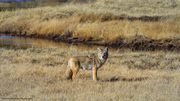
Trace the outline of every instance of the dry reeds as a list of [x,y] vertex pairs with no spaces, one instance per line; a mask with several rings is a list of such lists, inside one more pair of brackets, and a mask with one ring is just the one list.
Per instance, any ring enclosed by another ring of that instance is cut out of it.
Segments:
[[[113,0],[108,1],[104,0],[97,0],[96,2],[81,4],[73,3],[69,3],[53,7],[41,7],[37,8],[25,9],[26,10],[21,9],[13,11],[6,11],[0,12],[0,32],[4,33],[6,32],[14,34],[26,35],[47,36],[61,35],[68,31],[71,31],[72,37],[76,37],[87,40],[87,39],[102,40],[109,42],[115,41],[120,38],[124,38],[126,39],[131,38],[135,36],[140,35],[147,37],[151,39],[170,39],[179,38],[180,28],[180,23],[178,19],[180,19],[179,14],[179,9],[180,3],[175,0],[175,4],[172,3],[172,0],[168,0],[164,1],[160,0],[158,2],[154,0],[150,1],[149,0],[141,1],[137,1],[129,0],[129,2],[122,0],[113,1]],[[154,5],[149,5],[151,3]]]

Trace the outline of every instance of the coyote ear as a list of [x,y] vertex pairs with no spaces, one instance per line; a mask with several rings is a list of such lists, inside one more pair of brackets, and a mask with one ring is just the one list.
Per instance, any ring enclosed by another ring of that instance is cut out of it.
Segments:
[[107,52],[108,51],[108,47],[104,47],[106,48],[103,50]]

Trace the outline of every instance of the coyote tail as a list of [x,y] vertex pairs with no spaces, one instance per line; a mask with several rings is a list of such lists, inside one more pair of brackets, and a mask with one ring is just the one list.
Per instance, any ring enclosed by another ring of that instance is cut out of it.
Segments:
[[66,72],[66,79],[68,80],[72,80],[73,71],[69,68],[68,68]]

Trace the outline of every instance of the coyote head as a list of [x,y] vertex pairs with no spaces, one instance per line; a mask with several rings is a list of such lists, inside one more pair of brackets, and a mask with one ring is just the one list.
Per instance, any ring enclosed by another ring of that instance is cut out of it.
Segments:
[[102,61],[106,61],[108,57],[108,47],[106,47],[103,49],[97,48],[98,54],[97,54],[99,59]]

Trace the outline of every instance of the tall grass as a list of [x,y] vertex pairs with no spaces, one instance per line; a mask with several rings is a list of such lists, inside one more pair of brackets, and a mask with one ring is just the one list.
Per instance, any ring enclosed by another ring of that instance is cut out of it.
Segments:
[[68,31],[72,31],[72,37],[76,37],[84,39],[91,39],[104,40],[110,42],[120,38],[131,38],[137,35],[140,35],[148,37],[152,39],[171,39],[180,37],[180,21],[179,23],[180,15],[180,2],[177,0],[137,0],[139,1],[130,0],[126,1],[126,0],[97,0],[90,3],[85,3],[81,4],[77,3],[70,3],[59,5],[52,7],[53,6],[41,7],[28,9],[22,10],[24,9],[20,9],[13,11],[6,11],[0,12],[0,32],[6,32],[16,34],[27,35],[47,36],[62,35]]

